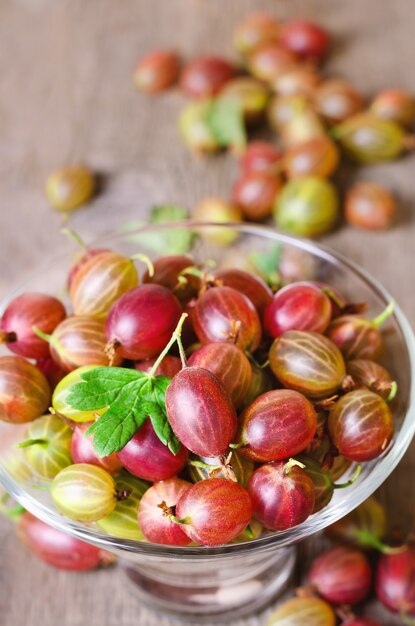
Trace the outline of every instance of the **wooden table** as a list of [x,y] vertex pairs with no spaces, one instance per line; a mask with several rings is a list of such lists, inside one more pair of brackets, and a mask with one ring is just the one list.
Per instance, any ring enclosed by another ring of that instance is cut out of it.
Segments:
[[[282,18],[304,14],[328,27],[335,37],[335,51],[327,67],[327,73],[349,79],[368,96],[381,87],[397,86],[415,89],[413,77],[415,13],[414,0],[346,0],[279,0],[87,0],[14,0],[0,4],[0,220],[1,254],[0,294],[4,294],[35,265],[56,253],[61,245],[61,219],[50,210],[42,192],[46,174],[61,164],[82,159],[104,175],[103,193],[87,208],[76,214],[70,224],[87,239],[129,220],[144,217],[152,204],[165,201],[181,203],[190,207],[210,193],[227,195],[237,168],[231,156],[205,162],[190,157],[178,139],[175,120],[183,101],[180,95],[173,92],[158,99],[148,99],[134,92],[130,79],[136,59],[156,46],[177,46],[186,57],[202,52],[217,52],[232,55],[230,37],[234,22],[252,9],[270,9]],[[153,626],[168,623],[140,606],[121,572],[113,569],[92,574],[72,575],[52,570],[35,560],[16,540],[10,523],[0,519],[0,622],[6,626]],[[358,174],[381,181],[393,189],[399,197],[400,215],[397,225],[387,234],[371,234],[344,227],[326,238],[326,242],[352,258],[376,276],[396,297],[411,320],[415,317],[414,278],[414,157]],[[382,488],[382,497],[395,521],[409,526],[413,511],[414,444],[401,464]],[[400,623],[373,603],[366,611],[387,626]],[[264,623],[260,615],[242,623],[254,626]]]

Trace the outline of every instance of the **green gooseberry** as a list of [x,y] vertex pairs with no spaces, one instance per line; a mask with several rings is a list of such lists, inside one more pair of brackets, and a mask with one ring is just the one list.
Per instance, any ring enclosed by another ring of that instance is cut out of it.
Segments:
[[26,431],[24,440],[17,446],[23,449],[24,456],[29,466],[36,474],[45,478],[52,479],[63,469],[73,463],[70,452],[72,436],[72,430],[68,424],[62,419],[56,415],[49,414],[38,418],[32,422]]
[[109,534],[125,539],[141,541],[145,540],[144,536],[138,524],[138,509],[141,498],[150,486],[150,484],[134,476],[124,470],[115,478],[116,488],[118,492],[129,492],[129,498],[117,501],[115,508],[110,514],[97,521],[97,526]]
[[93,369],[98,366],[90,365],[76,369],[63,378],[58,384],[55,389],[52,398],[52,406],[55,412],[60,415],[65,417],[70,420],[76,422],[94,422],[98,416],[102,415],[106,410],[107,406],[99,410],[83,411],[79,410],[69,405],[67,401],[67,397],[70,391],[72,386],[82,381],[81,374]]
[[291,180],[286,184],[277,198],[274,207],[274,217],[278,227],[293,234],[306,237],[315,237],[330,231],[335,225],[339,216],[339,203],[337,191],[329,181],[316,177],[310,176]]
[[208,117],[211,111],[212,103],[210,99],[194,101],[188,104],[182,111],[179,120],[179,130],[182,138],[187,147],[192,151],[197,153],[214,152],[220,149],[220,145],[210,127],[208,121]]
[[110,514],[114,509],[118,500],[128,498],[127,494],[118,494],[113,477],[106,470],[94,465],[81,463],[68,466],[59,472],[54,479],[51,488],[51,496],[59,512],[74,520],[84,522],[91,522],[96,521]]

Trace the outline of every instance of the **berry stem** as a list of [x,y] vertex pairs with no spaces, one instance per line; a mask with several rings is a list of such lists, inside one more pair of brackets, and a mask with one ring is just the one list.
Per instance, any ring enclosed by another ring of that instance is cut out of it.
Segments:
[[78,234],[73,230],[65,227],[60,230],[60,233],[68,236],[69,237],[79,245],[82,249],[87,250],[88,247]]
[[38,327],[34,326],[33,325],[32,329],[35,334],[40,338],[47,342],[47,343],[51,343],[52,336],[40,330]]
[[[150,378],[155,376],[155,373],[160,364],[169,351],[173,344],[176,342],[178,343],[183,367],[187,367],[186,357],[185,359],[183,347],[181,343],[181,334],[183,325],[185,320],[188,316],[188,313],[183,313],[170,340],[155,362],[148,375]],[[183,360],[181,351],[183,351],[184,362],[183,364]]]
[[17,341],[17,336],[15,332],[9,332],[0,330],[0,343],[3,344],[13,343]]
[[361,472],[361,465],[358,465],[355,472],[351,478],[351,479],[343,483],[334,483],[333,488],[336,489],[341,489],[346,488],[350,486],[355,483]]
[[169,521],[171,521],[177,524],[185,525],[189,523],[191,519],[187,518],[179,519],[175,514],[175,507],[170,506],[164,501],[162,501],[159,505],[158,503],[158,508],[162,509],[164,515],[168,517]]
[[389,394],[386,399],[386,402],[390,402],[394,399],[396,395],[398,390],[398,386],[396,381],[392,381],[390,390]]
[[25,448],[29,447],[33,445],[38,445],[47,444],[48,442],[46,439],[42,438],[32,438],[34,439],[29,439],[21,442],[17,444],[16,445],[17,448]]
[[322,290],[324,294],[338,306],[341,311],[344,307],[343,303],[342,303],[332,290],[325,286]]
[[25,511],[24,507],[16,503],[14,506],[9,506],[8,504],[11,499],[11,497],[8,493],[4,493],[0,499],[0,513],[9,519],[16,523],[18,522]]
[[150,258],[146,255],[139,253],[130,257],[131,262],[132,261],[139,260],[141,261],[147,266],[149,275],[151,277],[155,276],[154,275],[154,266]]
[[402,552],[406,549],[406,546],[401,546],[395,547],[389,546],[385,544],[379,539],[366,530],[356,529],[354,532],[355,537],[362,545],[373,548],[379,551],[380,553],[389,555],[394,554],[398,554]]
[[289,474],[290,470],[294,467],[297,466],[303,469],[307,466],[294,458],[290,458],[288,462],[284,464],[283,470],[285,474]]
[[391,301],[385,309],[377,317],[372,320],[373,325],[377,328],[381,326],[393,313],[395,308],[395,302],[396,301],[392,300]]

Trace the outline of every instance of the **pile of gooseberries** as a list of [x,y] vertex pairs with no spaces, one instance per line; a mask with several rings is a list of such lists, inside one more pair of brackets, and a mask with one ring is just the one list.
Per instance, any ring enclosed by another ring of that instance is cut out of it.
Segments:
[[305,586],[297,589],[297,597],[291,599],[279,606],[269,619],[268,626],[277,626],[287,624],[298,626],[305,624],[312,626],[334,626],[340,622],[342,626],[380,626],[379,622],[368,618],[356,615],[355,611],[361,610],[361,605],[374,592],[383,605],[389,610],[400,615],[403,623],[411,624],[415,615],[415,550],[410,538],[405,541],[398,540],[395,532],[395,545],[389,545],[384,542],[388,532],[386,513],[379,501],[372,497],[356,509],[334,524],[326,529],[326,535],[338,545],[325,550],[315,557],[304,580]]
[[[261,222],[273,217],[279,228],[302,236],[315,237],[332,230],[340,220],[339,195],[333,179],[341,164],[342,153],[358,164],[374,163],[393,160],[414,147],[412,131],[415,123],[415,97],[407,91],[396,89],[383,90],[370,102],[346,80],[326,76],[322,67],[332,47],[331,36],[322,26],[308,20],[296,19],[284,22],[267,13],[255,13],[245,17],[235,28],[233,39],[234,47],[240,58],[238,63],[216,55],[201,55],[188,61],[182,60],[176,51],[159,49],[143,57],[135,68],[134,81],[137,89],[148,94],[157,94],[176,85],[189,101],[184,107],[179,117],[179,132],[184,143],[192,153],[216,153],[227,148],[240,158],[240,172],[227,199],[207,198],[195,209],[193,217],[210,221],[226,221],[243,220]],[[352,184],[345,198],[344,217],[349,224],[369,230],[388,229],[394,221],[397,209],[394,195],[381,185],[368,181]],[[263,131],[267,125],[268,138]],[[258,128],[262,137],[258,141]]]
[[0,357],[0,420],[27,426],[18,446],[20,459],[35,480],[48,490],[59,513],[79,522],[96,524],[103,531],[119,537],[182,546],[192,544],[216,546],[294,527],[329,504],[336,489],[347,487],[359,478],[360,464],[385,454],[393,438],[392,398],[397,388],[386,368],[375,362],[383,346],[379,327],[393,311],[391,305],[373,321],[348,306],[345,297],[326,284],[308,281],[291,282],[274,293],[262,278],[243,270],[199,264],[187,256],[166,256],[155,259],[141,276],[133,259],[109,250],[90,251],[69,270],[67,307],[51,296],[33,293],[22,294],[9,303],[0,321],[1,338],[12,354]]

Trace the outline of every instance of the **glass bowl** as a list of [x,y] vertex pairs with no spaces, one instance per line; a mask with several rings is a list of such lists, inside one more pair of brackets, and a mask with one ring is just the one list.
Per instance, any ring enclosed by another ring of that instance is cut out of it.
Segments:
[[[25,427],[0,423],[0,483],[17,501],[38,518],[63,531],[115,553],[124,565],[142,601],[155,608],[182,617],[196,617],[200,620],[230,615],[234,618],[258,610],[281,591],[291,576],[295,559],[295,544],[332,524],[364,501],[383,483],[399,462],[412,439],[415,429],[415,387],[412,381],[415,364],[414,338],[409,324],[398,305],[385,326],[387,368],[398,383],[399,392],[392,405],[395,423],[395,434],[393,442],[380,458],[363,465],[359,480],[346,490],[337,491],[330,505],[294,528],[278,533],[269,533],[255,540],[216,548],[198,547],[171,547],[122,539],[105,534],[92,524],[83,524],[68,520],[55,511],[48,490],[39,490],[29,479],[12,477],[3,464],[8,449],[21,439]],[[128,255],[140,252],[155,257],[188,247],[196,261],[211,259],[219,266],[247,268],[251,263],[251,252],[272,253],[280,259],[279,270],[285,280],[310,279],[329,283],[354,302],[368,302],[370,315],[376,316],[393,298],[379,283],[351,261],[318,244],[279,233],[270,228],[243,224],[212,224],[196,222],[184,222],[149,226],[106,236],[93,243],[93,247],[108,247]],[[62,296],[62,286],[73,259],[73,245],[65,242],[66,252],[36,273],[1,303],[0,314],[10,299],[23,291],[41,291]],[[217,245],[218,238],[229,245]]]

